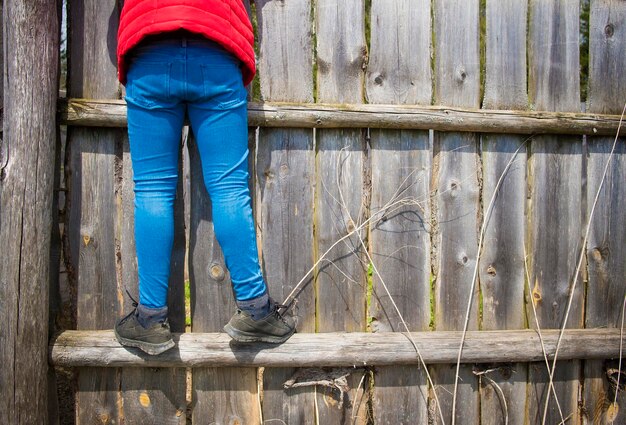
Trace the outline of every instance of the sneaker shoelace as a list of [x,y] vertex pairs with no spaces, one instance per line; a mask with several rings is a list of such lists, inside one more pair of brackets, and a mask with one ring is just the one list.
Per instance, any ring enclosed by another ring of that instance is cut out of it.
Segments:
[[[120,323],[122,323],[129,319],[132,315],[136,314],[136,311],[139,303],[138,302],[130,293],[127,288],[125,290],[128,296],[131,300],[131,303],[133,307],[133,310],[128,314],[121,319]],[[161,326],[169,328],[169,325],[167,317],[164,321],[160,322]]]
[[123,323],[127,321],[132,315],[136,314],[136,310],[138,306],[138,302],[136,300],[130,293],[127,288],[125,290],[128,296],[131,300],[132,302],[133,310],[125,316],[120,320],[120,323]]
[[[278,318],[285,323],[287,323],[284,317],[284,313],[285,315],[289,310],[290,306],[289,305],[281,304],[277,303],[272,300],[272,304],[270,308],[271,312]],[[284,311],[280,311],[283,310],[284,308]]]

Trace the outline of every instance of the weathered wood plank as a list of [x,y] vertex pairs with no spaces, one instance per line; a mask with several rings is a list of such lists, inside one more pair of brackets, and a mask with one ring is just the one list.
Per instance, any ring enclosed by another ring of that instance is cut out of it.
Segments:
[[[296,334],[282,345],[262,344],[231,344],[230,338],[224,333],[195,333],[173,334],[177,347],[158,356],[149,356],[135,349],[125,349],[116,341],[112,330],[97,331],[64,331],[49,342],[51,364],[70,367],[88,366],[109,367],[127,366],[132,367],[213,367],[246,366],[291,367],[295,365],[305,367],[322,366],[415,365],[419,363],[415,350],[404,332],[345,332],[305,334]],[[535,330],[468,331],[462,357],[463,363],[520,362],[543,361],[540,339]],[[615,328],[572,329],[564,334],[558,358],[567,359],[593,359],[614,358],[619,355],[620,330]],[[456,362],[461,331],[426,331],[411,333],[427,364],[444,364]],[[553,358],[559,333],[559,329],[544,329],[542,334],[549,358]]]
[[[117,165],[124,131],[110,129],[100,130],[68,128],[69,167],[71,174],[68,180],[69,244],[70,257],[75,273],[77,293],[77,329],[111,329],[122,310],[123,297],[117,282],[118,266],[116,258],[116,215],[117,207],[115,193],[119,169]],[[117,81],[115,57],[117,21],[110,16],[118,16],[117,2],[112,0],[104,1],[72,2],[69,8],[69,56],[68,95],[72,97],[84,97],[110,99],[119,97],[119,85]],[[118,402],[119,372],[112,370],[85,369],[78,372],[77,403],[77,424],[88,424],[122,420]]]
[[282,101],[295,102],[313,102],[313,65],[311,6],[311,0],[292,0],[288,2],[267,0],[258,0],[256,4],[259,46],[259,72],[261,88],[261,95],[263,99],[278,102]]
[[[531,285],[533,289],[529,297],[536,305],[539,323],[542,328],[557,328],[563,325],[564,316],[581,246],[582,232],[582,142],[581,138],[558,136],[540,136],[532,140],[529,173],[530,198],[527,233]],[[580,110],[579,85],[579,2],[574,0],[531,0],[529,12],[529,93],[531,104],[535,109],[572,112]],[[580,362],[561,362],[554,373],[555,389],[563,416],[575,424],[580,420],[577,400],[579,388]],[[548,374],[545,367],[538,364],[529,369],[528,420],[534,424],[543,421],[548,388]],[[580,280],[577,285],[567,327],[583,327],[583,289]],[[558,423],[563,419],[551,394],[545,423]],[[529,323],[534,327],[533,311],[528,304]]]
[[[134,368],[121,369],[120,380],[121,395],[125,424],[143,423],[185,424],[186,372],[184,368],[139,370]],[[127,137],[123,146],[121,190],[118,195],[121,206],[120,228],[121,276],[123,287],[132,294],[138,294],[137,262],[135,252],[134,225],[134,194],[133,173]],[[175,208],[174,242],[170,270],[170,277],[168,295],[168,310],[171,329],[175,332],[185,332],[184,295],[184,268],[185,240],[183,215],[182,178],[179,178]],[[126,311],[130,309],[130,300],[126,299]]]
[[[371,130],[372,198],[371,214],[382,213],[384,206],[398,199],[409,198],[417,202],[384,214],[384,219],[371,225],[372,259],[380,276],[374,273],[372,285],[371,315],[373,331],[405,331],[383,284],[383,280],[409,329],[415,331],[428,329],[430,308],[430,177],[431,155],[428,131]],[[431,40],[430,1],[386,0],[374,0],[371,9],[371,49],[366,82],[368,100],[373,103],[430,104],[432,95],[430,61]],[[390,366],[376,368],[372,396],[374,422],[385,424],[403,424],[424,423],[428,422],[428,386],[423,367]]]
[[[480,203],[479,198],[478,174],[480,170],[480,159],[478,153],[478,137],[470,133],[434,133],[434,158],[432,188],[434,192],[433,213],[435,224],[433,236],[435,284],[435,330],[463,330],[468,301],[473,302],[469,320],[469,329],[476,329],[478,324],[478,284],[471,293],[471,285],[478,252],[478,236]],[[435,52],[435,103],[474,108],[479,106],[480,67],[479,52],[479,4],[477,0],[462,3],[437,0],[434,5]],[[456,405],[453,409],[456,371],[454,366],[433,367],[433,377],[445,423],[475,424],[479,422],[479,402],[478,381],[469,366],[462,366],[459,371]],[[450,21],[455,23],[455,31],[448,31]],[[438,423],[441,419],[436,415],[433,419]]]
[[[525,138],[520,135],[482,135],[482,209],[487,219],[479,268],[479,275],[483,301],[482,328],[487,330],[504,329],[521,329],[525,327],[524,304],[525,273],[524,266],[525,205],[526,195],[526,153]],[[526,19],[528,4],[527,0],[489,0],[486,4],[486,67],[484,107],[510,109],[526,109],[528,104],[526,89]],[[508,423],[512,425],[525,423],[527,365],[516,363],[489,373],[480,380],[481,402],[481,421],[483,425]],[[487,212],[493,198],[492,212]],[[502,177],[501,185],[498,189],[498,183]]]
[[[235,305],[229,276],[221,250],[214,235],[211,203],[204,184],[200,160],[195,139],[190,136],[188,140],[190,161],[191,217],[189,264],[191,300],[192,332],[221,332],[223,327],[235,310]],[[231,423],[235,421],[248,424],[260,424],[256,368],[242,368],[217,370],[213,368],[199,368],[193,370],[192,379],[193,390],[192,399],[192,418],[195,423],[213,422],[220,423]],[[230,339],[227,335],[223,334],[224,338]]]
[[[399,105],[320,104],[262,103],[250,102],[248,108],[249,126],[289,128],[355,128],[430,129],[444,131],[456,131],[527,134],[569,134],[616,135],[620,117],[615,115],[538,111],[514,111],[487,109],[482,110],[445,106]],[[59,103],[59,110],[63,124],[74,126],[121,127],[126,126],[126,114],[124,101],[109,100],[103,101],[88,99],[70,99],[68,105],[63,99]],[[621,134],[626,134],[626,128],[621,128]]]
[[430,105],[432,96],[432,86],[430,61],[431,43],[431,26],[430,3],[426,0],[411,1],[407,0],[373,0],[371,7],[371,48],[366,76],[366,97],[370,103],[383,104],[412,104]]
[[50,379],[45,347],[48,336],[49,286],[52,279],[50,266],[51,250],[50,246],[53,220],[53,192],[56,138],[56,98],[58,94],[59,22],[56,1],[41,1],[36,3],[20,0],[7,0],[0,10],[4,15],[2,22],[3,39],[6,49],[0,62],[3,67],[3,88],[0,92],[5,97],[0,106],[4,108],[0,149],[0,238],[3,244],[0,266],[0,321],[0,363],[0,422],[8,424],[54,423],[56,418],[48,418],[48,406],[56,403],[48,394]]
[[[311,130],[273,130],[260,131],[259,137],[261,141],[257,155],[258,203],[260,223],[264,273],[271,296],[280,302],[290,293],[303,276],[313,265],[313,212],[315,181],[315,153]],[[313,419],[313,388],[284,391],[282,384],[296,371],[292,369],[284,370],[266,369],[263,375],[264,387],[263,418],[280,418],[288,423],[296,423],[300,417],[305,422]],[[297,302],[293,311],[298,319],[297,332],[315,332],[315,300],[311,276],[303,285],[297,296]]]
[[[315,153],[312,129],[278,129],[260,128],[256,170],[257,183],[256,200],[264,274],[271,297],[282,302],[313,264],[313,213],[315,182]],[[262,99],[272,101],[313,102],[313,58],[311,0],[280,2],[264,0],[256,3],[259,26],[259,68]],[[263,373],[263,421],[282,421],[286,423],[314,423],[314,387],[285,389],[283,385],[297,370],[291,367],[286,369],[266,368]],[[297,296],[298,301],[293,312],[298,318],[297,332],[315,332],[315,296],[312,275],[303,285]]]
[[[609,167],[592,220],[587,249],[589,280],[587,292],[586,327],[621,327],[622,303],[626,294],[623,277],[626,273],[626,265],[623,260],[626,255],[626,228],[623,224],[623,216],[620,212],[626,208],[626,189],[623,184],[626,174],[626,151],[623,138],[618,143]],[[626,49],[626,3],[608,0],[591,2],[589,33],[590,58],[589,73],[589,111],[621,114],[626,100],[626,64],[623,53]],[[584,414],[587,421],[595,424],[626,423],[626,397],[620,391],[614,406],[616,386],[607,380],[606,368],[617,367],[616,362],[586,361],[584,372]],[[587,216],[588,218],[614,141],[614,137],[598,138],[587,138],[589,153],[587,164]]]
[[[347,129],[343,130],[321,130],[317,132],[317,173],[315,214],[317,254],[322,256],[332,244],[357,227],[365,217],[368,202],[364,192],[370,190],[364,185],[366,166],[364,134],[362,130]],[[364,66],[367,52],[364,27],[364,0],[353,0],[338,2],[331,0],[317,0],[316,6],[317,62],[317,78],[318,98],[319,102],[361,103],[363,99]],[[343,331],[365,331],[366,321],[365,303],[367,267],[364,263],[363,248],[356,234],[332,250],[316,272],[317,318],[317,328],[318,332]],[[317,388],[317,412],[319,423],[362,423],[366,421],[365,397],[367,384],[361,386],[361,377],[354,374],[347,378],[350,391],[346,396],[349,402],[339,403],[337,392],[324,388]],[[366,231],[360,231],[360,237],[366,239]]]
[[[431,155],[428,132],[386,131],[372,131],[372,214],[381,214],[385,206],[406,197],[414,201],[405,207],[397,208],[383,215],[379,222],[371,224],[372,260],[381,276],[373,275],[373,291],[371,304],[372,330],[376,332],[405,332],[404,327],[382,283],[391,294],[410,330],[428,330],[430,316],[430,220],[429,191]],[[377,423],[424,423],[428,421],[428,386],[423,368],[390,367],[376,369],[373,395],[374,417]]]

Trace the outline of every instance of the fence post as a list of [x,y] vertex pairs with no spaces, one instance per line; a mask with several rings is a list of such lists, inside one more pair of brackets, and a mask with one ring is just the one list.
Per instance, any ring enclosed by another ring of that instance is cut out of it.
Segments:
[[3,29],[7,55],[4,59],[6,72],[3,91],[6,96],[3,129],[3,149],[0,180],[0,237],[3,253],[0,263],[0,352],[0,424],[48,424],[48,300],[50,241],[52,218],[52,200],[56,135],[56,105],[58,90],[58,59],[59,49],[57,0],[8,0],[3,9]]

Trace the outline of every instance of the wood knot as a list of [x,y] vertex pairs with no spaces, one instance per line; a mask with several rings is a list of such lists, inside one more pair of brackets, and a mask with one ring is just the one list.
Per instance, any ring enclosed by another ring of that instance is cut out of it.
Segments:
[[98,415],[98,418],[102,424],[108,424],[110,421],[110,415],[107,413],[102,413]]
[[222,265],[216,264],[211,264],[209,268],[209,272],[211,277],[215,280],[220,282],[224,280],[225,276],[225,272],[223,267],[220,266]]
[[601,262],[602,260],[602,254],[600,250],[601,249],[595,248],[592,251],[591,255],[593,260],[596,262]]
[[149,396],[147,392],[141,392],[139,396],[139,401],[142,407],[143,406],[145,408],[149,407],[151,403],[150,397]]
[[378,75],[374,80],[374,81],[377,85],[381,85],[383,82],[383,78],[384,78],[382,74],[380,75]]
[[496,276],[496,270],[494,266],[493,265],[489,265],[487,269],[487,274],[489,274],[491,276]]
[[606,245],[602,246],[597,246],[592,249],[591,254],[591,259],[596,263],[600,263],[605,262],[608,258],[610,254],[609,247]]
[[349,220],[346,227],[347,227],[347,231],[350,233],[354,231],[355,229],[355,225],[353,221],[351,220]]
[[605,26],[604,31],[606,38],[612,38],[614,34],[614,25],[609,23]]
[[607,423],[612,423],[616,420],[619,413],[619,404],[615,403],[611,403],[607,409],[606,414],[606,419]]
[[451,198],[452,197],[456,197],[457,195],[458,190],[460,189],[460,185],[457,181],[453,180],[452,180],[449,185],[449,190]]
[[464,266],[467,265],[467,264],[469,260],[468,256],[464,253],[461,253],[459,256],[457,261],[458,263],[459,264]]
[[535,282],[534,287],[532,291],[532,301],[536,306],[542,299],[541,290],[540,288],[539,279],[536,279]]
[[460,66],[457,70],[456,75],[457,73],[457,81],[461,83],[463,83],[467,77],[467,73],[464,67],[462,66]]
[[286,164],[282,164],[279,169],[279,176],[282,177],[286,177],[289,173],[289,166]]

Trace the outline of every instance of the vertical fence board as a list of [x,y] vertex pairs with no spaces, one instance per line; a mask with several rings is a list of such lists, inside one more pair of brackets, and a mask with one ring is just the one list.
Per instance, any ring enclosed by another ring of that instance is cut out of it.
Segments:
[[[257,204],[260,227],[264,274],[271,296],[279,302],[283,301],[313,264],[313,210],[315,179],[314,174],[315,154],[312,129],[278,129],[260,128],[257,158]],[[259,68],[262,99],[270,101],[313,102],[313,93],[311,0],[284,2],[263,0],[256,3],[259,32]],[[267,368],[263,375],[263,419],[269,422],[278,419],[287,423],[310,423],[314,421],[314,392],[312,388],[283,389],[283,383],[295,373],[295,368]],[[294,312],[298,318],[297,332],[315,332],[315,301],[312,275],[303,283]],[[277,50],[276,45],[284,46]]]
[[[372,215],[376,213],[394,198],[410,198],[417,202],[391,211],[378,222],[372,224],[372,259],[381,277],[373,276],[372,315],[372,328],[373,332],[386,331],[405,332],[404,327],[383,286],[383,280],[411,331],[421,331],[428,330],[430,315],[430,218],[429,197],[430,165],[429,132],[396,131],[377,131],[372,131]],[[428,385],[422,366],[390,366],[376,368],[373,396],[373,412],[376,423],[391,424],[427,423],[428,419]]]
[[[608,170],[592,220],[587,249],[589,277],[586,312],[586,326],[591,328],[602,327],[620,327],[623,301],[626,294],[626,288],[623,277],[626,273],[626,228],[623,224],[623,212],[626,208],[626,188],[623,183],[626,179],[626,151],[623,137],[618,143]],[[596,113],[621,114],[626,100],[626,65],[624,53],[626,46],[626,3],[613,0],[596,0],[591,3],[589,34],[590,57],[589,76],[589,112]],[[617,405],[614,405],[616,386],[607,379],[607,368],[617,369],[617,361],[611,362],[590,360],[585,362],[584,403],[584,413],[588,422],[595,424],[626,423],[626,398],[621,391],[617,399]],[[588,137],[589,156],[587,162],[587,218],[590,213],[614,139],[613,137]],[[617,374],[612,372],[611,377],[616,378]],[[624,382],[623,374],[619,382]]]
[[[394,200],[409,198],[418,202],[389,212],[382,220],[370,224],[372,259],[381,277],[374,273],[372,285],[371,315],[373,331],[405,331],[383,285],[383,280],[411,331],[428,330],[430,315],[430,200],[429,191],[431,155],[428,131],[371,130],[372,191],[371,214],[375,214]],[[430,104],[432,95],[430,62],[431,32],[430,0],[422,0],[416,3],[408,0],[373,0],[371,11],[371,49],[366,82],[369,103]],[[428,384],[422,367],[391,366],[376,368],[372,397],[374,421],[378,424],[403,424],[424,423],[428,422]]]
[[[366,217],[367,202],[365,180],[366,164],[364,130],[321,130],[317,132],[318,153],[317,157],[316,212],[316,239],[318,257],[325,253],[330,246],[356,228]],[[353,0],[338,2],[331,0],[318,0],[316,12],[317,38],[317,79],[320,102],[349,103],[361,103],[363,99],[363,70],[366,52],[364,25],[364,0]],[[316,280],[317,308],[317,328],[318,332],[343,331],[364,331],[366,327],[365,297],[366,293],[367,266],[364,262],[363,249],[357,235],[352,235],[333,249],[318,268]],[[365,389],[368,385],[361,373],[356,373],[347,378],[351,391],[346,395],[350,402],[340,402],[337,392],[324,388],[318,388],[317,402],[319,423],[364,423],[366,419]],[[362,230],[360,236],[366,244],[366,232]]]
[[[581,245],[582,161],[582,141],[580,137],[542,136],[532,140],[529,181],[530,185],[530,202],[528,227],[531,293],[529,296],[536,305],[539,323],[542,328],[558,328],[562,326]],[[529,95],[536,110],[564,111],[575,112],[580,110],[579,85],[579,2],[575,0],[530,0],[529,55]],[[559,363],[554,374],[555,388],[563,416],[573,423],[579,422],[578,402],[580,361],[569,361]],[[542,421],[548,386],[548,375],[545,365],[541,362],[529,366],[529,421],[533,424]],[[579,276],[567,327],[581,327],[583,318],[583,295],[582,280]],[[562,419],[552,396],[545,423],[559,423]],[[529,324],[534,327],[533,311],[528,305]]]
[[[122,368],[120,377],[124,419],[126,424],[185,424],[186,373],[184,368]],[[132,168],[127,137],[124,142],[122,160],[121,205],[121,277],[123,288],[133,294],[138,294],[138,282],[134,232],[134,189]],[[185,243],[182,190],[183,180],[179,169],[179,181],[175,206],[175,232],[170,271],[170,278],[168,292],[168,312],[170,325],[173,332],[184,332],[184,267]]]
[[[191,217],[189,265],[191,293],[192,332],[220,332],[236,309],[230,279],[221,250],[214,235],[211,203],[204,184],[201,166],[195,138],[190,135],[188,140],[190,163]],[[194,368],[192,374],[193,393],[192,398],[192,423],[232,423],[259,424],[260,420],[257,385],[257,372],[255,368]]]
[[7,0],[1,10],[5,16],[2,27],[6,55],[0,64],[4,63],[3,93],[6,98],[0,104],[2,117],[0,150],[0,235],[3,247],[0,268],[0,363],[0,422],[8,424],[56,423],[56,418],[48,418],[48,407],[56,404],[47,391],[54,381],[49,374],[47,345],[49,326],[48,319],[50,282],[58,276],[51,276],[51,237],[53,222],[53,183],[55,179],[56,117],[56,100],[58,93],[59,26],[56,3],[52,1],[31,2],[22,0]]
[[[479,216],[479,196],[478,175],[480,168],[477,136],[469,133],[435,133],[434,144],[433,187],[434,194],[433,211],[436,227],[433,237],[436,279],[435,292],[435,329],[440,330],[463,330],[468,300],[472,298],[472,308],[469,320],[469,329],[476,329],[478,322],[478,284],[472,293],[470,287],[477,259]],[[439,104],[478,108],[480,75],[479,58],[479,4],[477,0],[463,3],[436,0],[434,4],[435,46],[435,102]],[[465,365],[460,368],[455,417],[456,423],[478,424],[479,416],[477,378],[473,375],[471,366]],[[442,365],[433,368],[434,382],[446,423],[452,422],[452,405],[456,365]],[[449,31],[450,22],[454,22],[455,31]]]
[[[524,252],[526,183],[526,147],[522,146],[518,154],[514,153],[524,142],[526,137],[511,135],[491,135],[483,134],[482,139],[483,181],[482,200],[483,214],[487,214],[490,202],[494,200],[485,231],[479,271],[483,304],[482,317],[482,329],[488,330],[505,329],[521,329],[525,327],[524,306],[524,287],[525,281]],[[526,20],[528,3],[524,0],[488,0],[486,4],[486,70],[484,107],[492,109],[526,109],[528,104],[526,89]],[[482,425],[508,423],[512,425],[525,423],[527,364],[517,363],[498,368],[481,379],[481,421]],[[494,199],[498,181],[502,178],[501,184]]]
[[[69,166],[71,174],[68,183],[70,192],[69,203],[69,237],[71,260],[75,274],[77,293],[77,329],[111,329],[123,309],[122,295],[117,282],[116,236],[118,232],[116,196],[118,153],[123,137],[123,130],[70,128],[68,132]],[[69,64],[69,96],[102,99],[114,99],[118,97],[115,56],[118,9],[116,1],[90,1],[70,1]],[[77,396],[77,423],[82,424],[119,422],[121,412],[119,403],[119,369],[81,368],[78,373]]]

